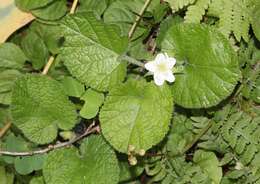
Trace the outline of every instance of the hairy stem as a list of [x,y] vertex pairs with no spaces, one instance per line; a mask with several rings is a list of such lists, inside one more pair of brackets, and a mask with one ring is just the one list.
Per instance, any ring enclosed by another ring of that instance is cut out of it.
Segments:
[[145,11],[151,2],[153,0],[146,0],[146,1],[140,12],[131,28],[128,34],[129,39],[131,39],[141,19]]
[[16,152],[6,151],[0,150],[0,155],[18,156],[28,156],[32,155],[41,154],[47,153],[53,150],[54,150],[69,146],[85,137],[86,136],[92,133],[96,132],[100,132],[100,127],[98,126],[94,126],[94,123],[90,125],[83,134],[78,136],[75,138],[69,141],[55,144],[56,145],[50,145],[47,147],[43,149],[39,150],[24,152]]

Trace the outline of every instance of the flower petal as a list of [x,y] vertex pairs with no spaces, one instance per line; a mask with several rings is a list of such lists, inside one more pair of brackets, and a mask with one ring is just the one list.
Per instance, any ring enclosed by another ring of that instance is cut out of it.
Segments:
[[156,64],[159,64],[167,60],[167,58],[165,54],[161,53],[157,54],[157,55],[155,59]]
[[165,53],[165,54],[167,58],[167,65],[169,69],[172,69],[173,67],[176,63],[176,59],[173,57],[169,57],[167,53]]
[[152,61],[147,63],[146,62],[145,67],[146,69],[152,72],[155,72],[156,68],[156,66],[155,62]]
[[175,77],[171,71],[167,71],[169,72],[164,73],[164,79],[167,81],[171,83],[175,81]]
[[154,81],[156,85],[161,86],[163,85],[164,81],[164,76],[161,74],[154,74]]

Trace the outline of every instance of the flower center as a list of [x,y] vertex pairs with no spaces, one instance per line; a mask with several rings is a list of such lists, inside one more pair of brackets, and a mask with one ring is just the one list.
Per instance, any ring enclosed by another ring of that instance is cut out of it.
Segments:
[[159,72],[164,72],[168,71],[168,68],[166,64],[165,63],[161,63],[157,65],[157,68]]

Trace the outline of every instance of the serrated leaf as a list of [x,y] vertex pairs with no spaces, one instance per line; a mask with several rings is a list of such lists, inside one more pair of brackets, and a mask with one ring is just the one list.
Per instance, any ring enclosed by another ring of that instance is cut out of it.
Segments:
[[59,53],[62,41],[62,35],[60,34],[61,30],[60,26],[54,25],[45,24],[38,22],[33,22],[30,27],[30,29],[39,35],[50,52],[54,55],[58,54]]
[[219,184],[221,180],[222,176],[222,169],[219,165],[219,163],[218,159],[214,153],[212,152],[208,152],[201,150],[197,150],[194,155],[193,159],[194,163],[195,163],[200,166],[201,169],[208,174],[209,178],[211,178],[212,182],[212,184]]
[[181,24],[170,27],[161,44],[162,51],[168,53],[168,55],[173,56],[177,58],[177,65],[182,66],[183,70],[180,74],[176,75],[176,80],[172,86],[172,90],[175,102],[184,107],[189,108],[201,108],[210,107],[216,105],[229,96],[233,91],[240,77],[240,73],[237,59],[233,50],[228,41],[223,36],[223,35],[216,30],[204,25],[188,24]]
[[27,11],[38,8],[45,6],[54,1],[55,0],[15,0],[15,2],[16,6],[25,11]]
[[113,88],[106,99],[100,113],[100,117],[102,132],[105,137],[110,143],[113,146],[120,152],[127,153],[130,145],[134,146],[137,152],[142,149],[146,150],[158,143],[163,139],[169,128],[169,125],[173,108],[173,102],[169,88],[166,84],[161,88],[154,85],[154,84],[141,81],[133,81],[133,80],[119,86]]
[[99,110],[100,107],[104,101],[104,95],[103,93],[99,93],[91,89],[88,89],[80,99],[85,101],[85,103],[81,110],[80,111],[80,115],[84,118],[89,119],[94,118],[97,114]]
[[65,42],[62,51],[62,58],[71,74],[87,85],[98,90],[106,91],[113,86],[121,82],[124,78],[126,74],[126,64],[117,59],[122,54],[123,54],[127,46],[127,38],[119,36],[116,27],[104,24],[100,21],[98,21],[92,13],[87,12],[85,13],[81,13],[71,16],[67,16],[63,21],[62,25]]
[[119,169],[118,164],[115,153],[109,145],[105,141],[101,136],[91,136],[84,140],[80,147],[80,154],[76,148],[66,148],[54,151],[49,154],[43,168],[43,173],[46,183],[51,184],[65,183],[76,184],[88,183],[89,184],[117,184],[119,180]]
[[180,11],[178,10],[182,9],[187,6],[195,2],[197,0],[165,0],[166,3],[167,1],[170,5],[173,11],[173,12]]
[[80,5],[78,9],[78,12],[91,11],[92,11],[100,18],[102,14],[103,14],[107,7],[107,0],[80,0]]
[[57,135],[58,128],[65,130],[69,130],[75,125],[76,121],[76,117],[75,108],[73,104],[69,101],[60,83],[56,81],[45,76],[37,75],[27,75],[23,77],[16,81],[13,91],[12,98],[11,111],[13,119],[13,123],[20,129],[28,139],[36,143],[41,144],[49,143],[55,139]]
[[0,44],[0,68],[15,69],[22,69],[24,64],[27,59],[22,50],[16,45],[12,43],[4,43]]
[[55,1],[49,4],[48,5],[38,9],[33,10],[32,13],[35,16],[41,19],[48,20],[57,20],[64,16],[66,13],[68,9],[67,6],[67,0],[55,0]]
[[2,104],[9,105],[11,102],[11,91],[13,87],[15,80],[24,75],[17,70],[4,70],[1,72],[0,70],[0,104]]
[[21,46],[25,54],[28,58],[29,60],[32,64],[35,69],[40,69],[44,66],[47,61],[49,57],[48,49],[47,48],[44,42],[40,37],[40,36],[33,31],[31,30],[29,30],[24,38],[22,39]]
[[[142,6],[143,6],[145,1],[143,0],[123,0],[125,1],[120,0],[116,0],[111,4],[105,12],[104,16],[104,20],[106,23],[115,24],[119,26],[121,30],[123,35],[128,35],[128,33],[133,23],[135,22],[136,16],[140,11]],[[137,37],[144,33],[145,29],[144,27],[138,26],[135,35],[135,37]]]
[[26,57],[20,48],[16,45],[12,43],[3,43],[1,44],[0,45],[0,66],[1,68],[16,69],[22,69],[22,68],[24,64],[27,59]]

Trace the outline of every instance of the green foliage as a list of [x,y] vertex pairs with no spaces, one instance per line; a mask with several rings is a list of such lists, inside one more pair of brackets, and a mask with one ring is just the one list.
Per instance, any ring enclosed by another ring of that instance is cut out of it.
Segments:
[[41,144],[52,142],[56,138],[57,134],[58,128],[65,130],[69,130],[75,125],[76,115],[73,104],[70,103],[62,87],[59,83],[54,80],[44,76],[36,75],[27,75],[22,78],[16,81],[13,91],[12,98],[12,105],[11,112],[12,110],[13,123],[20,129],[21,129],[25,136],[32,141]]
[[260,3],[258,3],[255,7],[253,11],[253,16],[252,25],[255,35],[259,41],[260,39],[260,23],[259,19],[260,13]]
[[254,8],[257,1],[255,0],[232,0],[228,1],[222,0],[179,0],[175,1],[171,0],[167,0],[171,4],[172,9],[174,12],[184,8],[188,6],[185,17],[185,21],[189,23],[200,23],[206,13],[206,19],[212,17],[217,18],[215,22],[216,27],[228,38],[232,33],[236,39],[239,43],[242,38],[247,42],[249,39],[249,34],[248,34],[253,15],[252,14]]
[[22,40],[21,45],[22,48],[25,54],[28,58],[29,60],[32,64],[35,69],[40,69],[44,66],[47,61],[49,57],[48,49],[47,48],[44,42],[40,36],[35,32],[33,30],[29,30],[26,34],[25,38]]
[[[34,171],[41,170],[43,165],[44,160],[46,155],[31,155],[33,156],[20,157],[16,157],[4,156],[2,157],[5,162],[11,164],[11,163],[14,164],[15,171],[22,175],[26,175],[31,173]],[[6,138],[6,140],[2,147],[3,147],[3,149],[11,151],[17,151],[15,152],[22,151],[28,151],[31,149],[32,145],[31,145],[24,140],[23,138],[14,136],[15,135],[11,134]]]
[[15,2],[16,6],[23,10],[27,11],[35,9],[46,6],[47,5],[55,1],[56,0],[15,0]]
[[92,13],[83,13],[66,17],[63,21],[62,26],[65,39],[65,43],[62,50],[62,57],[67,67],[73,76],[74,76],[82,82],[89,86],[98,90],[107,90],[124,79],[126,72],[126,64],[121,62],[118,57],[125,52],[127,46],[127,42],[126,38],[120,37],[117,31],[116,27],[107,25],[97,20]]
[[[42,8],[37,8],[39,9],[32,10],[32,14],[37,17],[46,20],[55,20],[59,19],[66,14],[67,10],[67,1],[65,0],[55,0],[55,1]],[[55,11],[58,9],[60,11]]]
[[99,93],[91,89],[89,89],[81,96],[81,100],[83,100],[85,101],[84,105],[81,110],[80,113],[80,114],[83,118],[90,119],[94,118],[98,114],[100,106],[102,105],[104,101],[104,97],[103,93]]
[[210,4],[212,0],[197,0],[195,4],[188,7],[187,12],[185,18],[185,22],[190,23],[198,23],[202,20],[203,16],[204,15],[205,15],[206,10],[209,6],[209,4]]
[[126,153],[129,151],[129,146],[133,146],[137,152],[142,149],[147,150],[160,141],[165,135],[167,133],[172,110],[173,110],[170,89],[166,86],[163,88],[159,88],[152,84],[141,81],[129,81],[127,83],[114,88],[109,94],[101,111],[100,117],[102,130],[105,137],[118,151]]
[[2,43],[4,44],[0,44],[0,68],[13,69],[22,69],[23,65],[27,59],[23,52],[22,51],[19,47],[12,43]]
[[98,17],[102,17],[101,16],[104,12],[107,7],[107,0],[80,0],[80,2],[81,6],[79,7],[78,12],[91,11],[93,11]]
[[218,104],[232,93],[237,82],[240,77],[240,71],[239,71],[237,59],[233,50],[226,39],[217,31],[207,26],[204,26],[192,24],[183,24],[170,27],[164,36],[161,45],[162,51],[167,53],[171,56],[176,56],[179,67],[181,67],[180,74],[176,76],[176,81],[172,87],[173,94],[175,98],[175,102],[180,105],[187,108],[200,108],[213,106]]
[[95,184],[97,181],[101,184],[109,183],[113,184],[117,184],[119,179],[119,169],[115,153],[112,149],[104,140],[101,136],[91,136],[82,142],[79,153],[76,148],[67,148],[55,151],[49,154],[43,168],[43,173],[46,183],[51,184],[62,183],[81,184],[82,182],[86,182],[91,184]]
[[[0,44],[0,184],[92,184],[156,184],[258,184],[260,180],[260,113],[259,109],[260,97],[260,71],[259,0],[150,0],[63,0],[15,0],[16,5],[22,10],[35,16],[35,20],[13,33],[7,41]],[[0,20],[7,12],[0,13]],[[133,35],[129,36],[130,29],[134,30]],[[71,11],[73,2],[76,8]],[[161,86],[162,79],[167,79]]]
[[174,12],[179,11],[181,9],[182,9],[187,6],[194,3],[196,0],[167,0],[165,1],[169,3],[171,7]]

